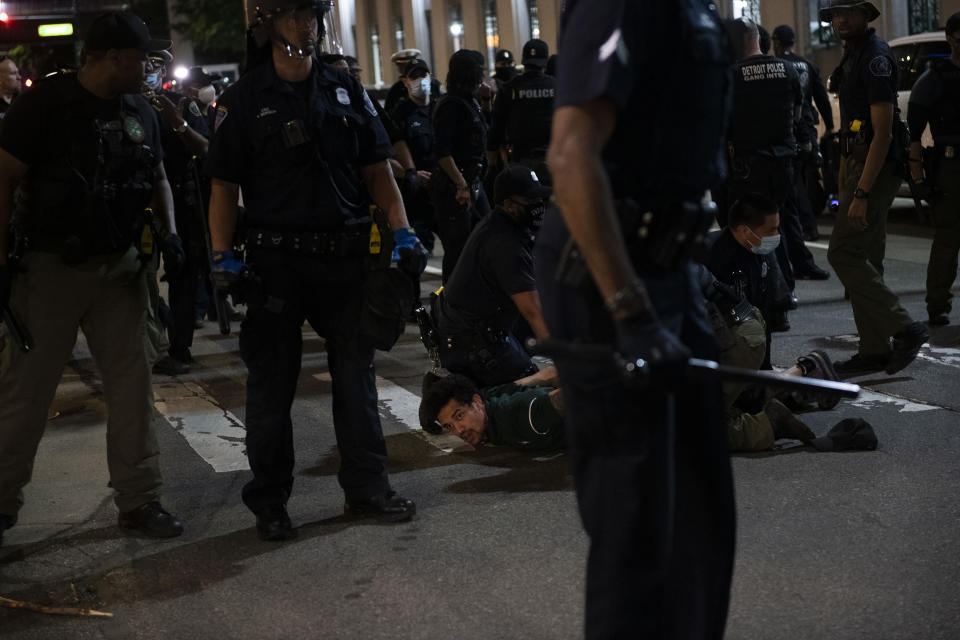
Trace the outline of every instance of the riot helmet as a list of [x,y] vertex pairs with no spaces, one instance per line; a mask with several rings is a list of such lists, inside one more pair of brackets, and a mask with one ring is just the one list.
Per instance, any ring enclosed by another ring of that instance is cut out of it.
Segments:
[[[336,27],[336,21],[333,0],[245,0],[245,10],[249,44],[259,49],[264,47],[272,40],[277,40],[288,56],[302,58],[311,57],[318,47],[328,53],[342,54],[342,48]],[[284,38],[277,36],[273,29],[273,20],[283,12],[314,8],[316,13],[318,32],[318,39],[314,42],[290,42]]]

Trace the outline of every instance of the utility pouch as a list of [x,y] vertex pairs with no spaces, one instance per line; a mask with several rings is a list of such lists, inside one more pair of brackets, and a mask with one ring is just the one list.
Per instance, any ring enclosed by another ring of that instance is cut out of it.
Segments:
[[618,213],[629,253],[638,268],[672,269],[689,260],[692,256],[705,248],[707,234],[716,219],[716,205],[712,202],[679,202],[670,204],[657,211],[642,211],[634,201],[626,199],[618,203]]

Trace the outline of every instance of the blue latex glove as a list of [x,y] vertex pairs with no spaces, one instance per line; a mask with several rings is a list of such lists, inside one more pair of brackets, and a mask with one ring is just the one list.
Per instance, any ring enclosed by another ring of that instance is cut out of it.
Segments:
[[241,271],[246,266],[237,259],[232,250],[222,251],[223,252],[213,251],[211,257],[211,265],[212,275],[216,288],[220,290],[227,291],[233,288],[239,280]]
[[394,246],[392,260],[397,262],[400,270],[417,280],[427,264],[428,253],[421,243],[412,228],[401,228],[394,231]]

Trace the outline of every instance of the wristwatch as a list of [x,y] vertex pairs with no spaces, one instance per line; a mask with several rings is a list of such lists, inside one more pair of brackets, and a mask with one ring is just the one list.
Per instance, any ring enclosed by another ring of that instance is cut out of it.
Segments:
[[188,129],[188,124],[185,120],[181,120],[180,124],[172,129],[174,132],[180,134],[184,133]]
[[866,191],[859,187],[857,187],[854,193],[854,198],[859,199],[868,199],[870,193]]

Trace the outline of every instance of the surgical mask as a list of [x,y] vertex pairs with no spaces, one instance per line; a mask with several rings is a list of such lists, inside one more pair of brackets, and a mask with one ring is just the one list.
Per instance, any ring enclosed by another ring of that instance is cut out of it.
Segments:
[[198,90],[198,100],[204,105],[208,105],[213,102],[216,97],[216,90],[212,85],[208,85]]
[[762,243],[758,246],[751,246],[751,251],[756,254],[765,255],[772,253],[777,249],[780,243],[780,234],[759,238]]
[[411,95],[418,98],[425,97],[429,97],[431,90],[431,81],[429,76],[425,76],[411,84]]
[[146,75],[145,79],[145,83],[151,90],[156,91],[161,88],[159,73],[155,72]]

